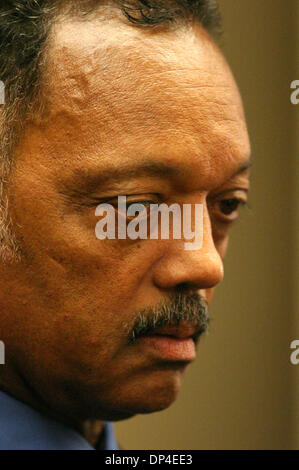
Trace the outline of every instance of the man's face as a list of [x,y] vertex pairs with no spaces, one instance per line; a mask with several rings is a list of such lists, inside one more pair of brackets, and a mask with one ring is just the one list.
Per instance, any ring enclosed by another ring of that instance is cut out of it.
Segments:
[[[222,260],[226,250],[231,223],[238,213],[236,200],[247,201],[248,170],[239,171],[249,162],[249,144],[240,97],[229,69],[217,48],[204,30],[198,26],[190,26],[171,32],[141,30],[116,20],[82,22],[69,21],[57,24],[52,34],[43,89],[48,101],[47,112],[43,119],[30,122],[19,145],[9,187],[10,211],[14,229],[22,251],[22,262],[5,268],[2,281],[8,292],[1,302],[5,306],[3,339],[11,346],[11,368],[22,371],[22,375],[41,398],[53,408],[87,418],[119,419],[141,412],[155,411],[167,407],[176,398],[184,369],[191,359],[189,350],[179,360],[156,349],[144,339],[128,345],[128,334],[140,312],[172,300],[176,293],[198,294],[209,304],[213,289],[223,278]],[[153,203],[204,204],[204,238],[201,250],[187,251],[182,240],[98,240],[95,235],[95,208],[102,202],[114,203],[119,195],[125,195],[128,202],[148,201]]]

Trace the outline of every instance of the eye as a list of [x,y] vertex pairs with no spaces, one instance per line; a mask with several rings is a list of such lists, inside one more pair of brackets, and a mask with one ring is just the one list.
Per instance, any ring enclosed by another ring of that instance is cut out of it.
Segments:
[[229,215],[236,211],[240,205],[241,204],[243,203],[244,205],[244,201],[242,201],[236,198],[230,198],[228,199],[224,199],[219,202],[220,209],[223,214],[228,215]]
[[209,210],[215,221],[218,220],[223,223],[230,223],[234,221],[239,215],[241,205],[242,206],[247,205],[247,199],[246,194],[239,192],[237,198],[234,193],[233,197],[228,196],[226,197],[222,196],[210,201],[209,205],[208,203]]
[[222,218],[228,220],[226,221],[231,221],[235,220],[238,216],[239,214],[239,210],[240,206],[242,206],[246,205],[246,201],[243,200],[238,198],[227,198],[219,201],[218,200],[219,211]]

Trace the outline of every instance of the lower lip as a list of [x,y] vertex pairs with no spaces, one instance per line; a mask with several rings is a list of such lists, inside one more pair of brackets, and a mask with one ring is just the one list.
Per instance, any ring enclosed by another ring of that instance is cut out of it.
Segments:
[[176,361],[186,361],[188,362],[193,361],[196,357],[196,351],[195,344],[192,338],[186,338],[182,339],[174,337],[169,336],[157,335],[147,336],[140,339],[143,344],[153,349],[159,353],[159,355],[166,359]]

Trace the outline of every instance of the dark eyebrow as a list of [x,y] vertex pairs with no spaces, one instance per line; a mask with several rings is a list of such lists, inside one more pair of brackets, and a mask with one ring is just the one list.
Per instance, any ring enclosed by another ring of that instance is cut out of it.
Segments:
[[114,166],[107,168],[99,168],[95,171],[94,169],[83,168],[77,170],[69,177],[65,180],[60,182],[59,191],[64,193],[66,192],[77,193],[89,193],[108,184],[116,183],[121,181],[128,180],[145,176],[165,176],[179,175],[185,172],[183,167],[170,165],[164,163],[151,160],[146,160],[136,163],[124,164],[120,167]]
[[138,163],[125,164],[120,167],[112,167],[104,169],[98,175],[100,180],[103,181],[109,180],[109,182],[136,178],[142,176],[167,176],[175,174],[180,174],[183,169],[179,166],[168,165],[162,162],[156,162],[152,160],[146,160]]
[[[94,192],[100,187],[105,188],[105,185],[111,184],[144,176],[169,177],[188,176],[188,170],[182,165],[172,165],[152,160],[145,160],[135,163],[125,164],[120,167],[114,166],[102,169],[98,168],[96,172],[92,169],[85,168],[75,171],[71,177],[66,180],[60,182],[58,190],[65,195],[67,194],[75,198],[88,196]],[[228,181],[249,168],[252,164],[251,158],[241,165],[228,179]]]
[[[171,165],[161,162],[150,160],[145,160],[138,163],[132,163],[123,165],[120,167],[112,167],[100,169],[95,173],[92,171],[85,170],[78,172],[79,179],[85,180],[85,184],[89,182],[89,190],[93,186],[93,182],[97,185],[107,182],[116,182],[128,179],[137,178],[143,176],[174,176],[187,175],[187,169],[182,165]],[[251,158],[241,165],[234,173],[232,177],[244,171],[253,165]],[[76,173],[73,177],[77,177]]]
[[240,166],[233,174],[229,179],[231,179],[243,172],[244,172],[248,169],[252,167],[253,163],[253,160],[251,155],[248,160],[244,163],[243,162]]

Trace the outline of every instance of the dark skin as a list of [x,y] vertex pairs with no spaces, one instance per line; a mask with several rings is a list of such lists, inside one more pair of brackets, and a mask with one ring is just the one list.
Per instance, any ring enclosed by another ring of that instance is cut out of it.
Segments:
[[[0,266],[1,318],[0,337],[6,343],[7,361],[1,376],[1,388],[34,407],[79,430],[93,441],[100,431],[102,421],[124,419],[139,413],[146,413],[166,409],[176,398],[188,362],[166,362],[139,343],[128,346],[125,325],[132,326],[138,311],[168,299],[182,286],[190,292],[198,292],[209,304],[215,287],[223,279],[223,262],[233,221],[238,215],[238,201],[246,202],[249,185],[249,164],[250,146],[239,92],[224,58],[206,31],[196,23],[174,31],[152,31],[135,28],[116,18],[108,20],[81,22],[66,20],[57,24],[52,32],[44,88],[48,101],[46,115],[29,123],[16,151],[15,164],[9,184],[10,213],[22,251],[22,262]],[[128,201],[204,204],[204,241],[201,250],[190,251],[184,250],[184,240],[97,240],[94,231],[96,222],[95,209],[100,202],[113,199],[126,194]],[[226,199],[237,200],[229,212]],[[103,181],[100,176],[113,170],[114,174]],[[129,166],[132,172],[121,171]]]

